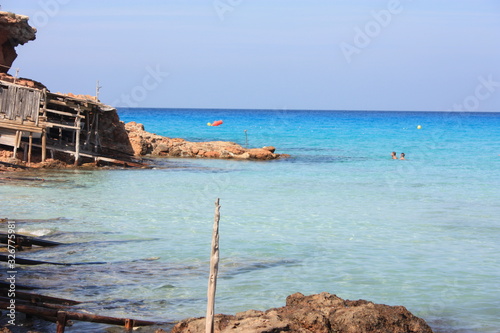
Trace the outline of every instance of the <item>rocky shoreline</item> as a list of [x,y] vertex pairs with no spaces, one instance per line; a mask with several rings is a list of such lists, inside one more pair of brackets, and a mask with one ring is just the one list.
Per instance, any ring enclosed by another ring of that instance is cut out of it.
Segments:
[[[300,293],[296,293],[287,297],[285,307],[275,308],[264,311],[251,310],[237,314],[233,316],[220,314],[215,316],[215,332],[222,333],[250,332],[257,333],[287,332],[304,333],[432,333],[431,329],[424,320],[413,315],[404,306],[390,306],[382,304],[377,304],[364,300],[349,301],[335,295],[324,292],[323,293],[307,296]],[[200,333],[205,332],[205,318],[192,318],[181,321],[173,328],[171,333]]]
[[[144,127],[141,123],[131,122],[125,124],[119,120],[110,126],[113,133],[108,140],[109,155],[118,158],[122,155],[128,158],[132,156],[139,162],[145,157],[180,158],[201,158],[247,160],[257,160],[264,161],[290,157],[290,155],[275,153],[275,148],[271,146],[260,148],[245,148],[238,144],[224,141],[192,142],[179,138],[169,138],[145,131]],[[15,158],[12,151],[6,147],[0,147],[0,172],[19,170],[23,168],[50,168],[54,169],[83,167],[85,168],[102,166],[104,164],[92,163],[85,163],[80,166],[73,165],[70,157],[60,156],[56,159],[48,159],[42,163],[35,155],[32,163],[26,163],[22,161],[22,151]],[[124,162],[128,167],[133,164]],[[116,131],[117,127],[122,128]],[[147,162],[142,165],[147,166]]]
[[272,160],[290,156],[286,154],[279,154],[275,153],[275,148],[271,146],[247,149],[235,143],[223,141],[199,142],[190,142],[183,139],[163,137],[152,133],[146,132],[142,124],[134,122],[128,122],[125,126],[135,156],[150,156],[200,158],[238,159],[243,160]]

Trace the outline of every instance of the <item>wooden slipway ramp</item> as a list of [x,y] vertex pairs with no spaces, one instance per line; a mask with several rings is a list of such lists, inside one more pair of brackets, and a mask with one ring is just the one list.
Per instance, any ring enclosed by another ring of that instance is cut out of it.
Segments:
[[[72,325],[74,321],[79,321],[122,326],[127,330],[131,330],[135,327],[141,326],[168,325],[172,326],[176,323],[161,322],[104,316],[96,314],[73,311],[71,307],[82,303],[79,301],[43,295],[32,292],[20,291],[21,290],[33,290],[38,288],[25,285],[9,280],[9,274],[17,274],[15,266],[19,265],[86,265],[105,264],[106,262],[61,263],[28,259],[20,258],[17,253],[26,249],[30,249],[34,246],[41,247],[51,247],[69,245],[64,243],[56,242],[20,234],[2,232],[0,235],[0,243],[7,245],[7,254],[0,254],[0,260],[8,263],[15,262],[14,266],[8,266],[6,271],[8,275],[6,281],[0,281],[0,309],[7,310],[7,317],[11,314],[15,319],[15,312],[19,312],[31,315],[57,324],[57,333],[63,333],[66,327]],[[2,223],[8,221],[7,219],[2,219]],[[13,309],[13,304],[15,304],[15,309]]]

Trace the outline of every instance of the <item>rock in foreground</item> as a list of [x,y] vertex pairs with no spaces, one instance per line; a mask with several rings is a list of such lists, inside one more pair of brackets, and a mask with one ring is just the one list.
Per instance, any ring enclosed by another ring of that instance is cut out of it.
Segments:
[[[324,293],[308,296],[297,293],[287,298],[285,307],[271,309],[264,312],[251,310],[237,314],[233,316],[220,314],[215,316],[215,332],[219,333],[234,332],[270,333],[286,332],[307,333],[432,333],[431,329],[424,320],[413,315],[404,306],[390,306],[362,300],[353,301],[341,299],[335,295]],[[173,328],[172,333],[200,333],[205,332],[205,318],[192,318],[180,322]]]

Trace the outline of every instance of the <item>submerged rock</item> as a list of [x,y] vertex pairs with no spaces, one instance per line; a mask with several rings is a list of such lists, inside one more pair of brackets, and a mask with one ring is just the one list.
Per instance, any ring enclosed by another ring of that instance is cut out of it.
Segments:
[[[220,314],[215,316],[215,332],[221,333],[238,332],[266,333],[279,332],[314,333],[432,333],[431,329],[424,320],[413,315],[404,306],[390,306],[382,304],[377,304],[364,300],[351,301],[342,299],[327,292],[309,296],[298,293],[289,296],[286,301],[286,306],[265,311],[250,310],[233,316]],[[198,333],[205,332],[205,318],[192,318],[181,321],[172,329],[171,333]]]

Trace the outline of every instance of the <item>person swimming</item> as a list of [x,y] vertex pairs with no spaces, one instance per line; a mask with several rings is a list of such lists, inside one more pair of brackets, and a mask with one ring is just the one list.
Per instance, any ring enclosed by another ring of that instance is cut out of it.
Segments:
[[396,154],[397,156],[396,152],[392,151],[394,152],[391,153],[392,159],[397,159],[397,158]]
[[400,156],[400,160],[405,160],[405,153],[401,153]]

